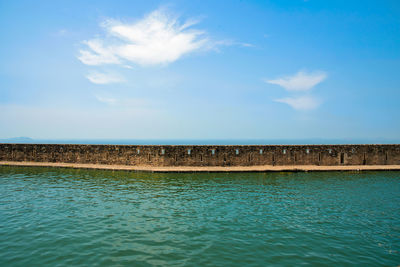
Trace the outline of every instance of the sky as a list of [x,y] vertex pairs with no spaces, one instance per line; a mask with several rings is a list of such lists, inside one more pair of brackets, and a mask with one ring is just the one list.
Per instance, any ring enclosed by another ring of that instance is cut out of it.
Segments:
[[109,1],[12,1],[0,0],[0,138],[27,137],[41,139],[297,139],[312,138],[341,139],[400,140],[400,1],[324,1],[320,0],[260,1],[150,1],[117,0]]

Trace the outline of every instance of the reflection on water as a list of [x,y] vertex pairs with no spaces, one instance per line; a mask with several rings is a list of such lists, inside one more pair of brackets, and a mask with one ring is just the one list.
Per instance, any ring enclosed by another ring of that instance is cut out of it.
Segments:
[[267,264],[288,265],[308,264],[319,265],[398,265],[400,261],[400,172],[376,172],[354,173],[347,172],[309,173],[219,173],[159,174],[65,169],[0,167],[0,266],[63,265],[156,265],[187,266],[219,265],[238,266],[248,265],[263,266]]

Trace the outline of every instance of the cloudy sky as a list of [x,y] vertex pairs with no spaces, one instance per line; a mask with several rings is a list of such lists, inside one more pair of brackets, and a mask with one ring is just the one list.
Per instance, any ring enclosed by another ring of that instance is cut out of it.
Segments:
[[375,140],[400,139],[400,1],[332,1],[302,0],[280,1],[99,1],[0,1],[0,117],[0,139],[23,136],[41,139],[227,139],[367,138]]

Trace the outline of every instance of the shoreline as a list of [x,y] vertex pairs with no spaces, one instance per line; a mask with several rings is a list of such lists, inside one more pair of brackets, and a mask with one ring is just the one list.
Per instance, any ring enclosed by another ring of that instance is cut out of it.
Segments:
[[4,161],[0,161],[0,166],[10,166],[33,167],[49,167],[62,168],[85,169],[110,170],[141,172],[162,173],[183,173],[210,172],[303,172],[320,171],[318,172],[327,171],[400,171],[400,165],[352,165],[330,166],[306,165],[296,165],[274,166],[270,165],[248,166],[226,166],[228,167],[220,166],[168,166],[164,167],[144,166],[120,165],[92,164],[63,163],[43,162],[26,162]]

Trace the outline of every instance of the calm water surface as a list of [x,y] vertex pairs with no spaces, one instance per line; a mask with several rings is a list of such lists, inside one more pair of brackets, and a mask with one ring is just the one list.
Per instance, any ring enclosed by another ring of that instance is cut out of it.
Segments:
[[200,266],[211,265],[215,266],[316,265],[322,266],[347,265],[375,265],[396,266],[400,265],[400,172],[376,172],[354,173],[349,172],[311,173],[291,173],[191,174],[159,174],[39,168],[0,167],[0,266],[75,266],[79,265],[114,266]]

